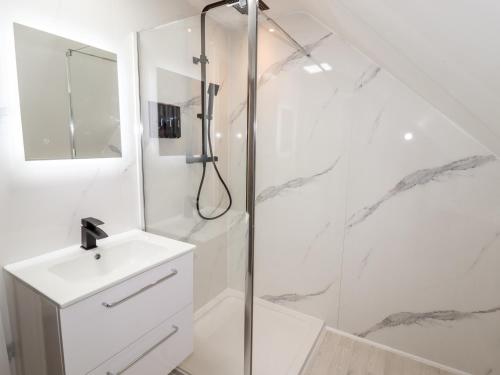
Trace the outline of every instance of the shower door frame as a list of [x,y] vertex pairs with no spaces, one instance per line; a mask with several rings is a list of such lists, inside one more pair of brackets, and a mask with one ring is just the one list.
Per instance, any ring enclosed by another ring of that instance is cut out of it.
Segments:
[[248,235],[247,264],[245,278],[245,301],[244,334],[244,375],[252,375],[253,351],[254,281],[255,230],[255,221],[256,154],[257,122],[257,85],[258,69],[257,65],[258,55],[258,18],[259,0],[247,0],[248,12],[248,62],[247,103],[247,159],[246,182],[246,208],[248,216]]

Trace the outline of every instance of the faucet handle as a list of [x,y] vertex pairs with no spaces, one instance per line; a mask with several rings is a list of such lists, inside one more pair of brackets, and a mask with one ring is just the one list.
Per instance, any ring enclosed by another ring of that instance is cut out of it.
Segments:
[[100,220],[92,217],[88,217],[86,218],[82,218],[81,221],[82,226],[89,229],[93,229],[100,225],[104,224],[105,223]]

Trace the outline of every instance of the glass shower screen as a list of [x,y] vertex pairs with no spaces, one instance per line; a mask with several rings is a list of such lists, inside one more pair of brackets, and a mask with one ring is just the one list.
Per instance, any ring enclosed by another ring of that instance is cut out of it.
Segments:
[[223,6],[207,11],[203,26],[199,15],[140,32],[138,36],[141,104],[145,223],[146,231],[196,244],[194,260],[194,352],[182,365],[178,372],[194,375],[242,375],[244,351],[244,282],[247,259],[247,218],[245,206],[246,181],[247,63],[247,17],[230,7]]

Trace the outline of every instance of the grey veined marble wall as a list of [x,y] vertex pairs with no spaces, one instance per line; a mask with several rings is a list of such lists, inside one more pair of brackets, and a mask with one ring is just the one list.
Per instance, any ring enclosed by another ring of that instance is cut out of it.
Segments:
[[[312,53],[312,59],[305,57],[276,32],[272,33],[263,25],[260,42],[259,117],[258,121],[256,293],[259,297],[324,319],[328,325],[473,374],[500,374],[500,192],[500,163],[494,155],[403,84],[338,37],[303,13],[279,18],[280,23]],[[244,197],[244,151],[237,136],[245,131],[244,91],[234,101],[230,133],[231,181],[235,196]],[[229,283],[235,286],[241,273],[241,238],[246,232],[229,233],[230,253],[228,257]]]

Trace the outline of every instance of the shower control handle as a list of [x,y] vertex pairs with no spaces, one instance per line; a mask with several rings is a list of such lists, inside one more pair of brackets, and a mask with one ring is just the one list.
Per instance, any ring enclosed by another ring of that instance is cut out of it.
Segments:
[[189,155],[187,156],[186,157],[186,163],[189,164],[201,163],[205,162],[207,163],[214,162],[218,162],[219,159],[218,156],[211,157],[206,155]]

